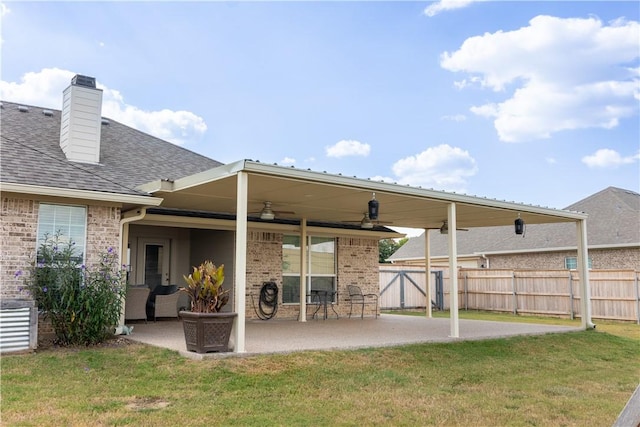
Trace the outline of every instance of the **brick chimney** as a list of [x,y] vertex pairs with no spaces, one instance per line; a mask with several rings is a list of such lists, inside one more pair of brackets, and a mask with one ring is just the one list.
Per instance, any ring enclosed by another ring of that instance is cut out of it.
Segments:
[[72,78],[70,86],[63,91],[63,102],[61,118],[60,145],[68,160],[77,162],[98,164],[100,159],[101,119],[102,97],[102,90],[96,88],[95,78],[81,75],[77,75]]

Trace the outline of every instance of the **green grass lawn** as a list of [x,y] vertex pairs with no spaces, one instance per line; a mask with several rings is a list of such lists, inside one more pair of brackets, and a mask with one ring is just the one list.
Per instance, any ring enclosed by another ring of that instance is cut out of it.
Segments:
[[[628,331],[615,334],[603,331],[599,323],[597,330],[480,341],[413,345],[391,348],[347,351],[314,351],[288,354],[198,361],[186,359],[171,351],[133,344],[116,347],[77,349],[51,349],[32,354],[3,356],[1,361],[2,425],[49,426],[119,425],[152,426],[202,425],[281,426],[445,425],[506,426],[611,426],[640,380],[640,329],[638,325],[622,324]],[[472,313],[489,320],[489,314]]]

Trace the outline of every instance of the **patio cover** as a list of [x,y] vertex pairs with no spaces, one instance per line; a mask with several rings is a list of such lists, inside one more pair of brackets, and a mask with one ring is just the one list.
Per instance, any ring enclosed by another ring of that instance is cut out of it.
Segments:
[[[160,207],[224,213],[235,215],[236,248],[235,261],[235,297],[238,319],[234,332],[237,352],[244,352],[246,272],[247,215],[262,210],[265,201],[270,201],[274,211],[290,211],[295,213],[275,216],[299,220],[298,228],[303,241],[308,231],[307,221],[317,221],[338,223],[361,220],[374,193],[380,205],[378,221],[383,225],[424,229],[439,229],[446,219],[449,225],[449,271],[457,271],[456,228],[465,228],[512,225],[519,215],[527,224],[575,222],[577,226],[578,268],[581,280],[582,327],[592,327],[590,312],[588,271],[587,267],[586,214],[479,197],[408,186],[276,165],[266,164],[250,160],[242,160],[174,181],[160,180],[143,185],[139,188],[162,200]],[[451,337],[458,337],[457,298],[457,275],[451,274]],[[264,221],[250,226],[277,230],[278,224]],[[426,244],[426,268],[429,272],[429,248]],[[372,232],[368,230],[352,230],[353,234]],[[301,321],[307,317],[301,314]]]

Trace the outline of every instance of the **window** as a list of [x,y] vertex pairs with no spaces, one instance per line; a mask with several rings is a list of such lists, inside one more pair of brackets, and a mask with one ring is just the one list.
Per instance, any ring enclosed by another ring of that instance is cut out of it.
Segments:
[[[334,238],[308,236],[306,295],[310,294],[312,290],[323,290],[336,291],[336,257],[335,250],[336,246]],[[301,245],[299,236],[285,236],[283,240],[283,303],[300,303],[300,255]]]
[[37,239],[37,251],[47,237],[54,237],[57,233],[62,242],[73,242],[76,249],[75,253],[81,263],[85,255],[86,227],[86,207],[80,206],[59,205],[47,204],[40,204],[39,209]]
[[[576,270],[577,268],[577,257],[566,257],[565,260],[565,268],[571,270]],[[588,262],[588,268],[591,269],[592,267],[592,261],[589,257]]]

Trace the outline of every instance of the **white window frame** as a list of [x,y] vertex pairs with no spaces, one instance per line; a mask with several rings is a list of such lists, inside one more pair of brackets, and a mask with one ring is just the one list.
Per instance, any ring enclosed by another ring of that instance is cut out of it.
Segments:
[[[577,268],[577,257],[565,257],[565,269],[570,270],[576,270]],[[591,258],[588,258],[588,269],[592,269],[592,262]]]
[[[46,233],[50,237],[54,237],[57,232],[61,231],[61,236],[66,237],[70,240],[80,238],[80,241],[74,240],[76,251],[82,254],[82,264],[86,259],[87,249],[86,245],[87,239],[87,216],[88,210],[87,206],[81,205],[74,205],[47,203],[40,203],[38,213],[37,233],[36,244],[36,254],[44,242]],[[43,212],[48,209],[53,209],[53,221],[50,223],[44,223]],[[81,233],[71,233],[72,227],[82,227]],[[78,218],[82,217],[82,223],[76,223],[73,221],[74,217]],[[70,234],[76,234],[72,237]],[[74,211],[76,215],[73,215]]]
[[[328,277],[333,279],[333,291],[337,291],[337,278],[338,280],[337,267],[338,260],[337,249],[337,237],[317,236],[308,235],[306,244],[303,248],[307,251],[307,255],[306,259],[307,263],[305,282],[305,288],[308,300],[311,290],[311,280],[315,277]],[[310,249],[314,238],[332,239],[333,243],[333,262],[334,266],[333,268],[334,272],[331,274],[324,274],[314,273],[312,270],[312,260],[310,254]],[[283,277],[293,277],[300,278],[300,273],[283,273]],[[283,302],[283,304],[292,305],[299,305],[299,298],[295,301],[291,301]],[[297,237],[301,237],[298,235],[287,235],[285,236]]]

